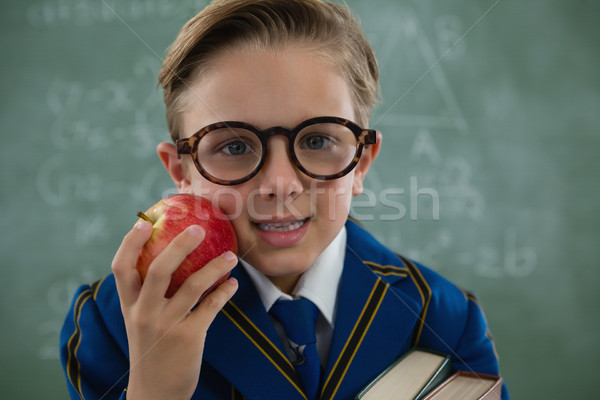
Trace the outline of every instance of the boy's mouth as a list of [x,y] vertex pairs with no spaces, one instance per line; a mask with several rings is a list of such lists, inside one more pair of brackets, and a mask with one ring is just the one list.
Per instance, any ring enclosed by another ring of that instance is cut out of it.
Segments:
[[283,222],[261,223],[256,223],[259,229],[266,231],[288,232],[300,228],[308,219],[307,217],[306,219],[293,221]]
[[265,244],[275,247],[286,247],[293,246],[300,243],[300,242],[307,232],[308,228],[310,224],[311,218],[295,219],[286,219],[265,221],[265,220],[253,222],[259,236]]

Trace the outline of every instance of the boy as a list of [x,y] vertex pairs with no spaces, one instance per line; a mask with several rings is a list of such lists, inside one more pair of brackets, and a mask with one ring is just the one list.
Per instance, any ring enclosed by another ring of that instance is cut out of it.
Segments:
[[[175,144],[159,143],[158,155],[180,192],[195,193],[213,200],[230,216],[238,238],[240,260],[228,251],[191,276],[170,300],[163,297],[171,275],[183,258],[205,238],[202,229],[193,225],[176,238],[152,264],[143,285],[135,268],[139,250],[151,233],[151,224],[141,221],[126,235],[111,264],[113,274],[97,283],[79,289],[61,334],[62,360],[72,398],[183,399],[352,399],[358,391],[412,346],[421,346],[453,355],[453,368],[498,374],[497,361],[482,312],[472,297],[428,269],[390,252],[348,218],[351,197],[361,194],[363,181],[381,146],[381,133],[366,128],[378,85],[377,61],[357,22],[345,7],[316,0],[217,0],[185,25],[167,54],[159,78],[164,94],[169,129]],[[293,311],[279,311],[292,304],[304,306],[313,339],[302,342],[297,338],[302,328],[289,327],[301,318]],[[203,292],[233,268],[230,278],[194,307]]]

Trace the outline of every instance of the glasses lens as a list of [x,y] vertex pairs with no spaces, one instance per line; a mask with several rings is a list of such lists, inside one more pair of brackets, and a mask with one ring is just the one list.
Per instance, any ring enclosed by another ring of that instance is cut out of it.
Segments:
[[320,123],[308,126],[299,132],[294,143],[294,149],[297,157],[301,165],[310,172],[317,175],[331,175],[339,173],[351,164],[357,150],[357,141],[355,135],[350,129],[343,125],[334,123]]
[[262,147],[259,138],[251,131],[241,128],[227,127],[214,130],[209,132],[203,136],[198,145],[198,162],[204,170],[214,177],[223,180],[235,180],[243,178],[250,174],[258,165],[260,161],[262,153]]

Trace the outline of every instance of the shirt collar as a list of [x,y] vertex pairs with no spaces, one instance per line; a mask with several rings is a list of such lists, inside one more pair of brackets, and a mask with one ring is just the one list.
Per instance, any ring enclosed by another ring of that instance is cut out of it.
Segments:
[[[344,261],[347,235],[345,225],[330,244],[317,258],[307,271],[303,273],[295,287],[293,293],[294,297],[305,297],[315,304],[329,324],[333,326],[335,316],[334,314],[339,282],[341,277]],[[240,261],[256,287],[260,298],[266,310],[270,310],[271,306],[279,299],[292,300],[292,296],[282,292],[264,275],[245,261],[240,259]]]

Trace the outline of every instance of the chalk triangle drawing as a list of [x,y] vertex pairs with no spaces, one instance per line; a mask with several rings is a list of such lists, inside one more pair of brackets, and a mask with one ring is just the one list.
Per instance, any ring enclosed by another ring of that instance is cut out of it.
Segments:
[[422,27],[418,17],[412,9],[403,7],[394,9],[378,26],[392,26],[385,32],[372,32],[382,77],[382,91],[386,101],[373,115],[372,121],[376,126],[378,122],[400,128],[407,127],[453,130],[465,134],[469,132],[469,127],[443,69],[444,49],[439,56]]

